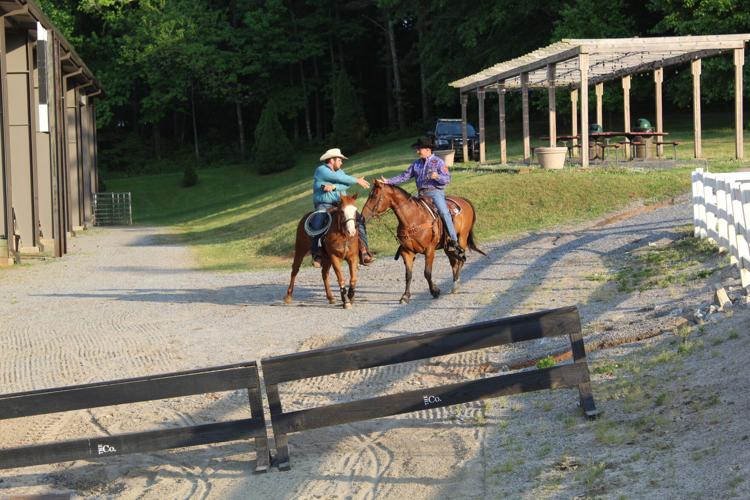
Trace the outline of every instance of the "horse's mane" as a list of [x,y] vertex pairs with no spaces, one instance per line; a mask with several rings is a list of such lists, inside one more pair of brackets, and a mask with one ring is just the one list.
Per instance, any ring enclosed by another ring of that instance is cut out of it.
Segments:
[[384,185],[389,186],[400,192],[408,198],[410,198],[412,196],[409,192],[397,185],[393,184],[386,184]]

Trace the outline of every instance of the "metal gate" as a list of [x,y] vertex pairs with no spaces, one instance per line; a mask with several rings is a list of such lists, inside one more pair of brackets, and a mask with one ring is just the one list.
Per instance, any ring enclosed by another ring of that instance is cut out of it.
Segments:
[[121,193],[104,192],[94,194],[94,224],[98,226],[117,225],[132,225],[131,192]]

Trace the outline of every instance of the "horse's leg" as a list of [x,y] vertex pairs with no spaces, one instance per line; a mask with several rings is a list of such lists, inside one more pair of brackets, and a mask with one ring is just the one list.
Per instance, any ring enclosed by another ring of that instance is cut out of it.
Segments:
[[333,268],[336,275],[339,286],[341,298],[345,309],[350,309],[351,305],[346,294],[347,290],[345,284],[343,271],[341,265],[341,260],[335,256],[331,256],[330,259],[332,263]]
[[412,277],[412,271],[414,259],[415,255],[401,247],[401,256],[404,262],[405,268],[405,290],[400,300],[401,304],[409,303],[411,294],[410,292],[410,288]]
[[453,277],[453,285],[451,293],[456,293],[460,287],[460,273],[462,268],[464,264],[463,260],[455,258],[454,256],[447,254],[451,265]]
[[353,303],[355,294],[355,287],[357,282],[358,262],[357,257],[350,255],[347,260],[349,268],[350,277],[350,281],[349,288],[347,293],[347,297],[351,303]]
[[295,280],[301,266],[303,260],[309,250],[309,243],[306,247],[305,242],[301,242],[299,234],[298,234],[295,246],[295,254],[293,262],[290,281],[284,301],[287,304],[291,303]]
[[321,270],[327,299],[330,304],[334,304],[335,300],[330,287],[330,274],[331,262],[329,258],[324,258],[322,262]]
[[424,275],[427,281],[429,286],[430,292],[434,298],[438,298],[440,294],[440,290],[434,283],[432,279],[432,267],[435,254],[435,250],[433,246],[433,248],[428,248],[424,255],[425,255],[425,262]]

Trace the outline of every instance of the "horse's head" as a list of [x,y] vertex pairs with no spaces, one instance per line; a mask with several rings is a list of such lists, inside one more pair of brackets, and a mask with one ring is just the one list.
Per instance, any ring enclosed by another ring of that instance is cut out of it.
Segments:
[[357,209],[355,203],[357,196],[356,192],[353,196],[342,195],[340,198],[339,210],[343,217],[348,235],[353,236],[357,235],[356,220],[356,215]]
[[374,178],[369,196],[362,210],[362,216],[365,222],[372,216],[379,216],[390,208],[390,202],[388,198],[387,192],[391,186],[383,181]]

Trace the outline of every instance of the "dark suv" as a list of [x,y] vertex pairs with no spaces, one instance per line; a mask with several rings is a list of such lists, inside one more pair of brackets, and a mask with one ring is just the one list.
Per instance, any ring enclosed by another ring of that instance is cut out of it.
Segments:
[[[435,124],[434,129],[428,134],[434,138],[437,150],[455,149],[455,158],[458,162],[463,160],[463,143],[461,121],[460,119],[438,119]],[[479,138],[478,134],[472,125],[467,122],[467,134],[468,152],[469,160],[474,160],[479,158]]]

